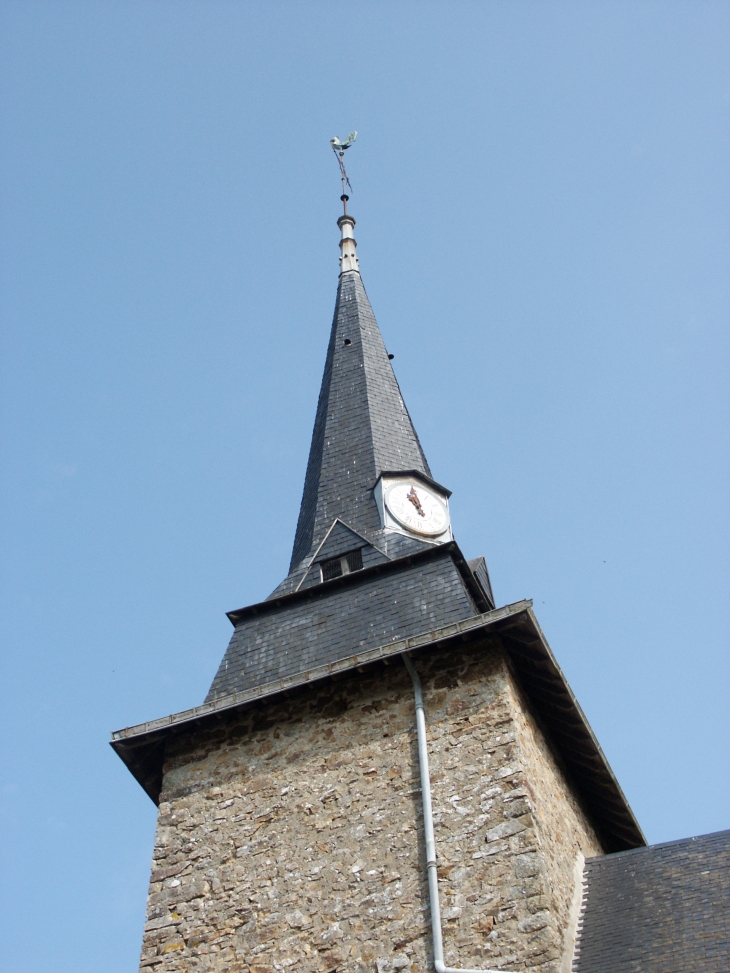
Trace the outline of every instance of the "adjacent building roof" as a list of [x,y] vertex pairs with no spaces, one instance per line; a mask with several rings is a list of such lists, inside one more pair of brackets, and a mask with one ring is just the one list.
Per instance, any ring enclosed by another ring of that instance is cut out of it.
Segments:
[[573,967],[574,973],[720,973],[730,970],[730,830],[588,859],[584,875],[584,900]]

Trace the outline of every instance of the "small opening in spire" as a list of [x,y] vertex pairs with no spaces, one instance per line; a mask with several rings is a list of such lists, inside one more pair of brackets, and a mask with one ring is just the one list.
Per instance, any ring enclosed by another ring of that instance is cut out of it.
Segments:
[[347,346],[351,344],[351,340],[349,338],[345,338],[344,341],[344,345]]
[[362,549],[357,549],[342,556],[325,561],[320,564],[321,580],[323,582],[363,569],[362,553]]

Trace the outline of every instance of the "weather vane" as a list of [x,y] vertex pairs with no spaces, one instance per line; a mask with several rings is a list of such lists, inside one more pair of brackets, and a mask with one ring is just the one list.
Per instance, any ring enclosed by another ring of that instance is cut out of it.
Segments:
[[346,172],[344,161],[344,152],[355,142],[357,135],[357,131],[352,131],[343,143],[335,136],[329,141],[337,159],[340,168],[342,185],[342,193],[341,200],[343,201],[345,214],[347,213],[346,204],[349,198],[345,191],[346,184],[352,193],[352,187]]

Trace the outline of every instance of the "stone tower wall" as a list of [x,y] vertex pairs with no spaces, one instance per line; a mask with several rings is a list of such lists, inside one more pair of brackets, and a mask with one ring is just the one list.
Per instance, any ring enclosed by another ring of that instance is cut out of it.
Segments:
[[[353,973],[432,970],[432,963],[412,685],[399,659],[389,665],[347,674],[244,711],[211,729],[183,734],[169,742],[155,844],[141,967],[147,973],[272,973],[276,970]],[[578,855],[599,855],[602,849],[523,698],[497,640],[415,659],[426,700],[446,958],[447,964],[557,973],[561,965]]]

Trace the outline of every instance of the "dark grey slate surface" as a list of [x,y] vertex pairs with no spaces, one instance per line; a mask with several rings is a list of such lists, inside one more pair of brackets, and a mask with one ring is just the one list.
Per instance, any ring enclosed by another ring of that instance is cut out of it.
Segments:
[[291,572],[318,545],[336,517],[340,517],[365,536],[380,529],[379,514],[371,491],[382,470],[415,469],[430,475],[430,471],[400,391],[359,273],[351,272],[341,275],[314,428],[301,506],[290,567]]
[[481,588],[493,609],[496,605],[492,590],[491,583],[485,558],[482,556],[468,561],[468,565],[478,582]]
[[445,552],[417,563],[395,562],[376,575],[356,572],[344,579],[310,588],[311,597],[298,597],[279,606],[262,607],[262,614],[244,617],[237,626],[205,701],[247,689],[347,657],[358,652],[440,627],[476,615],[479,611],[449,553]]
[[583,903],[573,973],[727,973],[730,969],[730,834],[730,830],[703,836],[631,850],[586,860]]
[[369,536],[372,542],[390,558],[394,559],[410,555],[422,550],[433,549],[437,545],[424,541],[412,536],[408,536],[391,530],[381,530]]
[[[369,544],[364,538],[344,523],[339,520],[334,524],[316,553],[314,561],[318,562],[342,555],[357,548],[362,548]],[[382,559],[387,560],[384,555],[380,554]]]
[[343,657],[363,645],[373,646],[477,613],[472,594],[483,609],[479,592],[470,594],[448,554],[440,568],[424,564],[410,572],[412,611],[399,596],[397,576],[384,580],[362,579],[362,590],[339,593],[328,590],[321,596],[329,600],[318,607],[275,603],[297,593],[314,595],[321,582],[318,562],[360,548],[364,568],[439,549],[438,545],[382,528],[373,489],[382,471],[409,471],[432,476],[402,397],[358,271],[341,275],[314,427],[301,507],[289,573],[269,597],[273,611],[241,618],[208,695],[221,696]]

